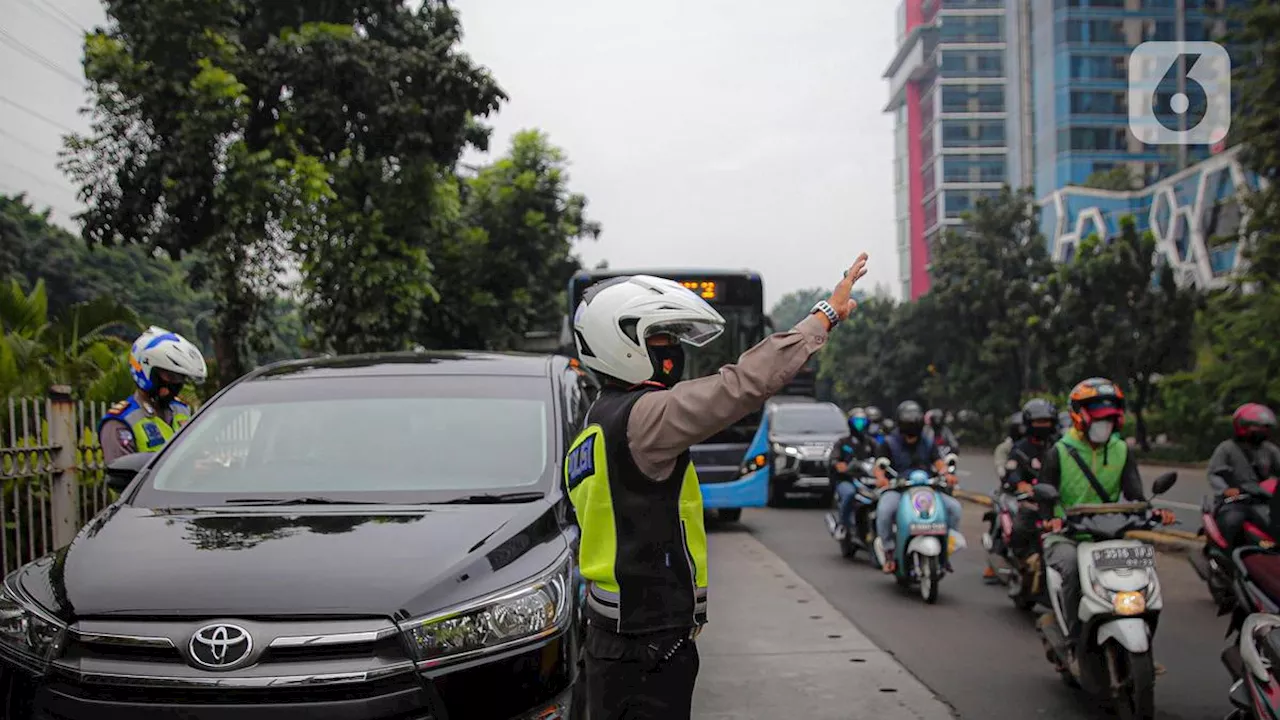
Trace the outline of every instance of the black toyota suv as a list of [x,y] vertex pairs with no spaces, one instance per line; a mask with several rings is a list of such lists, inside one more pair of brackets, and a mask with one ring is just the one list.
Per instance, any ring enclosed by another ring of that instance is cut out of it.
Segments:
[[71,544],[5,577],[0,605],[0,717],[69,720],[116,718],[398,720],[553,719],[571,716],[581,635],[580,585],[574,560],[579,535],[559,480],[564,449],[580,426],[588,403],[578,370],[561,356],[415,353],[293,361],[258,369],[217,394],[160,454],[122,457],[113,464],[111,480],[123,495],[78,533]]

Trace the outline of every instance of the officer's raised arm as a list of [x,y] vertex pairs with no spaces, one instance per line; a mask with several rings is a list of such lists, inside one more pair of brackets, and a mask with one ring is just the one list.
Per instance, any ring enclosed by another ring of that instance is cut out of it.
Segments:
[[[723,366],[717,374],[672,385],[668,391],[647,393],[637,400],[628,423],[628,441],[638,467],[650,478],[662,480],[670,476],[679,456],[692,446],[727,428],[785,387],[804,366],[808,359],[825,344],[828,332],[837,323],[847,317],[857,304],[851,297],[853,284],[865,274],[867,255],[863,253],[836,286],[828,300],[817,305],[809,315],[791,330],[773,334],[740,356],[737,363]],[[651,354],[666,353],[665,343],[650,347]]]

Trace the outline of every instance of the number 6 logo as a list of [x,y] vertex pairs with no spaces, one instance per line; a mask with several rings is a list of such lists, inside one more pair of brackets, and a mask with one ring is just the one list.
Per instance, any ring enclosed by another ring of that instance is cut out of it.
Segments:
[[1130,130],[1137,139],[1148,145],[1213,145],[1223,140],[1231,127],[1231,59],[1225,48],[1214,42],[1146,42],[1136,47],[1129,56],[1128,109]]

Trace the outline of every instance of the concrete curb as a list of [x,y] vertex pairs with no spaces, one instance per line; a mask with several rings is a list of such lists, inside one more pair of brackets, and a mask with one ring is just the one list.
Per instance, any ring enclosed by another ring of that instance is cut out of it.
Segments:
[[[1204,541],[1202,537],[1190,532],[1177,530],[1159,532],[1149,531],[1133,531],[1128,533],[1128,537],[1149,542],[1159,549],[1167,552],[1186,553],[1199,551],[1202,547]],[[990,496],[959,489],[955,489],[953,494],[957,498],[973,504],[989,507],[994,504]]]

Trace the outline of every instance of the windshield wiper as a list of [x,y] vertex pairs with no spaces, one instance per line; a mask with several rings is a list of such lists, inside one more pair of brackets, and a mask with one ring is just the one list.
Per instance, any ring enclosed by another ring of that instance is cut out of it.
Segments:
[[462,497],[431,504],[488,504],[521,503],[533,502],[544,498],[546,494],[539,492],[515,492],[500,494],[479,494]]
[[264,506],[287,505],[371,505],[380,503],[370,501],[346,500],[311,496],[313,497],[305,497],[278,499],[268,498],[232,498],[223,502],[227,505],[260,505]]

